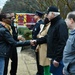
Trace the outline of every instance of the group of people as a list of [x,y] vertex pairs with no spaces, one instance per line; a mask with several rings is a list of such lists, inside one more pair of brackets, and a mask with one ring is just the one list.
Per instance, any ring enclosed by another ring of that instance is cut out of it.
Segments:
[[[12,66],[12,68],[10,72],[10,75],[16,75],[17,70],[17,54],[13,54],[18,52],[16,52],[16,47],[21,46],[26,46],[31,45],[32,47],[30,48],[34,49],[36,56],[37,71],[36,75],[52,75],[50,74],[57,75],[75,75],[75,71],[74,66],[75,68],[75,55],[74,57],[75,53],[75,11],[73,11],[67,14],[67,16],[65,20],[64,21],[60,15],[59,9],[55,6],[50,6],[48,9],[46,14],[43,20],[42,21],[42,16],[45,14],[39,11],[36,11],[34,18],[36,21],[36,23],[34,27],[33,26],[32,36],[32,40],[26,40],[21,42],[17,41],[19,40],[23,40],[20,38],[18,38],[18,40],[17,39],[17,36],[15,40],[14,38],[12,37],[16,35],[13,32],[16,30],[12,28],[12,20],[8,18],[5,14],[0,14],[0,75],[7,75],[7,71],[9,58],[11,58],[12,62],[11,68]],[[16,64],[16,68],[15,65],[12,63],[15,63]],[[13,61],[13,59],[15,59],[14,62]],[[69,28],[70,30],[67,29]],[[69,37],[68,35],[69,32]],[[14,55],[16,56],[13,56]]]
[[52,75],[50,74],[55,75],[75,75],[75,55],[74,57],[75,53],[75,11],[70,12],[68,13],[66,18],[65,20],[63,19],[62,18],[60,15],[59,9],[58,8],[54,6],[50,6],[47,11],[45,19],[43,20],[43,24],[40,18],[42,18],[43,13],[39,12],[36,12],[36,16],[34,16],[38,18],[36,18],[37,20],[37,21],[33,29],[33,40],[31,40],[31,45],[35,47],[34,48],[36,52],[37,69],[37,71],[36,75]]
[[36,74],[37,75],[51,75],[51,73],[54,75],[63,75],[62,68],[63,70],[63,64],[62,59],[64,47],[66,44],[66,43],[68,36],[68,29],[66,24],[64,20],[61,18],[60,13],[57,7],[53,6],[52,6],[48,8],[47,12],[43,21],[41,20],[43,13],[38,11],[36,11],[36,13],[34,17],[34,19],[35,17],[37,21],[33,29],[32,35],[33,41],[32,39],[31,44],[35,47],[36,53],[37,69],[38,70]]

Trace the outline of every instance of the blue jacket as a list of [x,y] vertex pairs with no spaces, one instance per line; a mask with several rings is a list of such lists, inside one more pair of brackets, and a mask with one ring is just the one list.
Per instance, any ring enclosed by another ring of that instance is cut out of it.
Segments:
[[64,50],[63,56],[64,70],[66,75],[69,73],[74,73],[75,75],[75,30],[72,30],[70,33],[70,34],[65,47]]
[[8,56],[11,49],[10,50],[11,46],[23,46],[30,45],[30,41],[20,42],[16,42],[13,38],[10,33],[4,26],[0,24],[0,57],[7,57]]

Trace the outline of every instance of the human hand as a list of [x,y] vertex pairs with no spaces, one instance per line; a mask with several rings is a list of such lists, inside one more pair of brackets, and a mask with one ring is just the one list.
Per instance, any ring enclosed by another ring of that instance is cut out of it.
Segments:
[[18,38],[18,40],[25,41],[25,39],[26,38],[22,37],[22,35],[19,35]]
[[30,40],[30,44],[33,46],[37,45],[36,44],[36,40]]
[[59,61],[58,63],[55,59],[53,62],[53,65],[56,67],[60,66],[59,65]]

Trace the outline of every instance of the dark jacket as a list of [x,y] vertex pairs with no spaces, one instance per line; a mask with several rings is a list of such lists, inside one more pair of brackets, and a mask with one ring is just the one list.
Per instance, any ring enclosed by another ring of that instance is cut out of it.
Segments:
[[61,61],[59,60],[62,60],[63,53],[64,47],[66,43],[68,36],[68,31],[67,26],[64,20],[59,16],[55,17],[55,18],[51,20],[51,25],[46,36],[40,39],[37,39],[37,43],[41,43],[39,44],[44,43],[48,42],[47,43],[47,57],[54,59],[59,62]]
[[[37,34],[39,33],[40,29],[40,25],[45,23],[41,20],[39,20],[35,25],[32,32],[32,39],[37,39]],[[35,51],[36,47],[37,46],[32,46],[32,50],[33,48]]]
[[36,39],[37,37],[38,32],[39,34],[40,29],[40,25],[45,23],[41,20],[39,20],[35,25],[32,32],[32,39]]
[[16,42],[13,38],[10,33],[4,26],[0,24],[0,57],[7,57],[8,56],[11,49],[10,50],[11,46],[23,46],[30,45],[30,41],[22,42]]
[[14,40],[18,41],[17,37],[18,35],[17,25],[16,27],[14,24],[14,20],[11,20],[11,24],[12,32]]

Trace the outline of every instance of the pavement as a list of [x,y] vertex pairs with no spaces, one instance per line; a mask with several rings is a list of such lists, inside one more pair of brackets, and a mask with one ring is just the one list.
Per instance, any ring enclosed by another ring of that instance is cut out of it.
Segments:
[[[17,48],[18,54],[18,66],[17,75],[35,75],[37,71],[35,57],[35,52],[29,48],[25,48],[22,52],[21,49],[21,47],[19,47]],[[9,61],[9,68],[8,68],[10,71],[10,65],[11,63]],[[8,75],[10,75],[9,72],[8,70]],[[11,60],[10,59],[10,61],[11,61]]]

